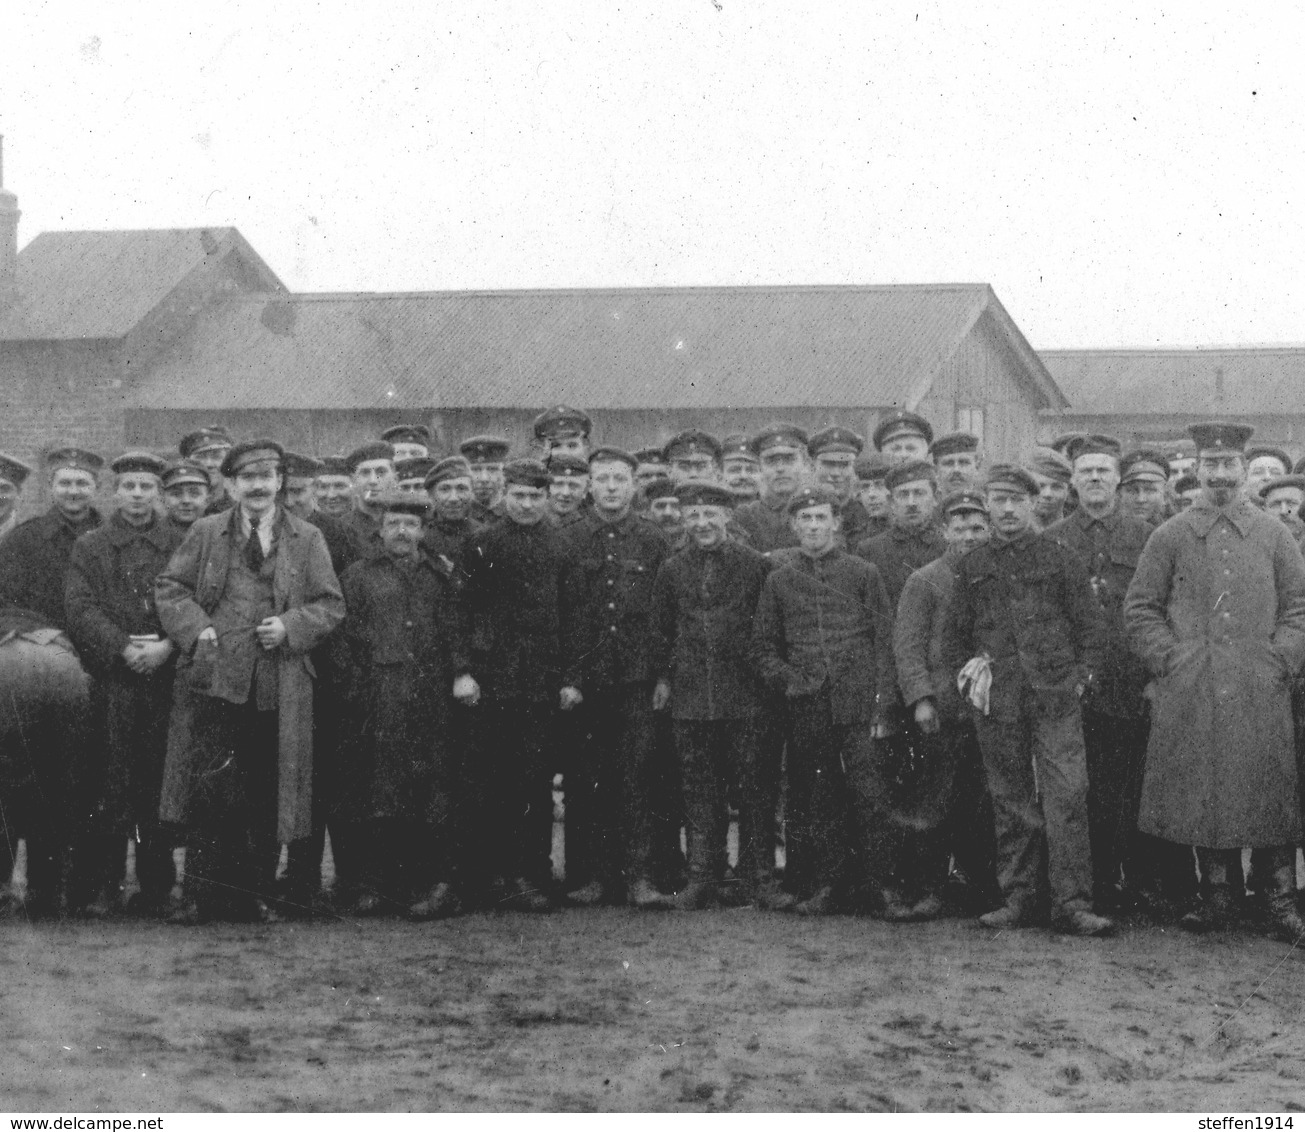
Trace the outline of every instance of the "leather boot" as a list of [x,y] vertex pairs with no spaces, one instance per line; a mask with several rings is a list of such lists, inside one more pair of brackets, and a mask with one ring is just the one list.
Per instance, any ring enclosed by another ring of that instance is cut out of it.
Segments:
[[1305,919],[1300,915],[1297,898],[1295,868],[1293,864],[1276,867],[1272,875],[1268,904],[1268,924],[1271,935],[1286,942],[1295,944],[1305,938]]

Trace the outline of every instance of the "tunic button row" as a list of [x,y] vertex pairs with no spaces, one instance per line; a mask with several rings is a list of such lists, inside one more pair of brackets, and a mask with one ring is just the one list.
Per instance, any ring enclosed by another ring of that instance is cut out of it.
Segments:
[[608,603],[607,609],[611,610],[615,610],[615,604],[613,603]]
[[617,627],[616,625],[612,625],[611,627],[610,625],[610,632],[615,633],[618,631]]
[[610,586],[614,585],[614,580],[609,578],[606,582],[607,585]]

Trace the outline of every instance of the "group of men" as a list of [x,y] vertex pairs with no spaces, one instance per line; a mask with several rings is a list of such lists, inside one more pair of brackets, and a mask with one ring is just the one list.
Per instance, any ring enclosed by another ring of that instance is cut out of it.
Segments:
[[[1243,914],[1242,848],[1251,848],[1261,917],[1278,936],[1300,937],[1294,862],[1302,826],[1293,698],[1305,656],[1305,566],[1297,542],[1305,484],[1280,449],[1247,449],[1250,429],[1232,424],[1195,425],[1186,450],[1125,452],[1111,436],[1070,435],[1017,464],[985,464],[977,436],[934,431],[911,411],[887,414],[870,441],[836,425],[811,435],[789,423],[722,440],[695,428],[639,452],[591,444],[589,416],[561,405],[535,419],[536,452],[513,459],[506,439],[477,435],[438,459],[425,426],[397,426],[345,456],[316,459],[212,426],[183,437],[174,461],[132,450],[109,462],[114,510],[105,518],[93,506],[105,462],[75,445],[55,445],[46,459],[52,509],[0,536],[0,604],[13,623],[3,641],[77,657],[91,680],[84,705],[73,695],[43,764],[32,734],[2,738],[0,793],[9,848],[27,838],[29,912],[121,912],[129,838],[139,887],[129,910],[179,921],[313,914],[329,832],[338,912],[436,918],[478,905],[544,911],[561,904],[694,909],[725,901],[812,915],[853,910],[898,923],[966,911],[994,929],[1047,922],[1076,935],[1107,935],[1117,912],[1140,906],[1203,931]],[[565,802],[565,883],[553,879],[554,782],[560,774]],[[0,503],[16,499],[29,469],[0,456]],[[734,861],[727,850],[732,810],[738,814]]]

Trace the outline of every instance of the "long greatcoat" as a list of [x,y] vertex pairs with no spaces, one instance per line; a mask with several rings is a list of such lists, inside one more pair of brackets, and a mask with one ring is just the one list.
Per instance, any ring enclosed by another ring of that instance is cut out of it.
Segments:
[[1267,847],[1299,842],[1301,833],[1291,711],[1291,681],[1305,660],[1305,563],[1285,525],[1242,500],[1220,509],[1202,500],[1157,528],[1145,546],[1124,602],[1125,621],[1133,645],[1157,680],[1138,826],[1143,831],[1174,842],[1212,848]]
[[[285,642],[275,651],[278,663],[278,720],[279,742],[278,836],[284,843],[310,836],[313,730],[313,670],[308,655],[344,619],[344,603],[321,530],[279,508],[275,529],[273,592],[274,615],[280,617],[288,633]],[[208,694],[222,696],[249,689],[249,674],[235,669],[243,659],[224,643],[221,606],[233,553],[240,553],[243,543],[237,508],[195,522],[156,583],[156,604],[162,627],[179,649],[177,680],[193,684],[191,669],[199,633],[212,624],[219,632],[218,652],[211,679],[204,679]],[[163,820],[185,822],[189,796],[190,752],[169,747],[160,816]],[[205,689],[194,686],[191,694],[204,694]]]

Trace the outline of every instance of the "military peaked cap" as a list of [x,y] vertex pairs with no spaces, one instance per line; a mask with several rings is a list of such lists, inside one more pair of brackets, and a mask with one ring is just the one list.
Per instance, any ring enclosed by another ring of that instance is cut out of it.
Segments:
[[984,483],[985,490],[1006,490],[1034,496],[1039,494],[1039,485],[1030,472],[1020,466],[1011,464],[997,464],[989,467]]
[[380,439],[392,444],[403,443],[419,444],[427,447],[431,440],[430,428],[421,424],[400,424],[385,429],[380,435]]
[[924,480],[935,483],[937,473],[933,464],[923,460],[910,460],[890,468],[885,477],[885,485],[890,491],[904,484]]
[[505,460],[511,448],[511,442],[499,436],[478,435],[463,440],[459,446],[459,451],[471,464],[501,463]]
[[9,482],[20,489],[32,472],[31,467],[16,458],[0,453],[0,478]]
[[1187,428],[1195,443],[1198,453],[1202,451],[1229,451],[1242,452],[1254,431],[1253,426],[1232,422],[1208,422],[1191,425]]
[[852,430],[839,426],[831,426],[820,431],[811,436],[808,445],[808,452],[813,458],[825,452],[844,452],[858,455],[864,450],[864,439]]
[[507,484],[514,484],[539,489],[546,489],[552,480],[548,470],[541,461],[530,458],[519,458],[508,462],[504,468],[504,479]]
[[360,465],[366,462],[384,460],[393,463],[395,457],[393,445],[386,441],[378,440],[365,443],[349,453],[346,459],[350,472],[355,472]]
[[718,483],[701,480],[685,480],[674,488],[674,494],[683,507],[697,505],[727,507],[732,508],[737,501],[733,493]]
[[109,465],[111,471],[116,475],[138,472],[160,476],[167,467],[167,461],[154,453],[142,450],[131,450],[120,455],[111,461]]
[[225,454],[220,469],[222,475],[229,478],[237,475],[241,469],[251,464],[262,462],[274,462],[279,469],[283,466],[285,451],[281,444],[274,440],[264,438],[243,441],[232,446]]
[[889,440],[897,436],[906,434],[919,435],[930,445],[933,440],[933,429],[927,420],[918,414],[903,409],[891,412],[878,424],[873,434],[873,443],[876,449],[882,449]]
[[538,414],[533,423],[533,433],[538,440],[558,439],[576,436],[587,438],[590,434],[592,427],[591,418],[584,412],[562,404]]
[[62,468],[72,468],[97,474],[104,468],[104,459],[97,454],[73,444],[65,442],[59,442],[47,452],[45,460],[48,470],[52,471]]

